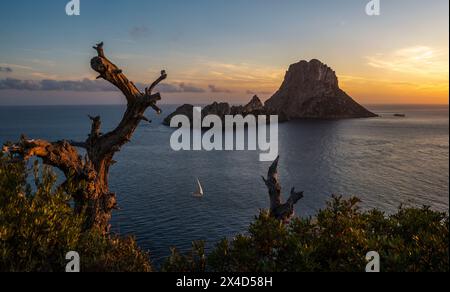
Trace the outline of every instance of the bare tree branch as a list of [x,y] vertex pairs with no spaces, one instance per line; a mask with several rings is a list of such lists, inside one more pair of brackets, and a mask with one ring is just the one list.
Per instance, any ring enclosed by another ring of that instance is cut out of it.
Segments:
[[[58,168],[63,171],[67,178],[71,178],[82,188],[73,195],[76,212],[84,212],[87,216],[85,229],[97,228],[104,232],[108,232],[112,210],[116,208],[116,195],[109,191],[108,177],[110,168],[115,162],[113,158],[115,153],[120,151],[121,147],[130,141],[140,122],[144,121],[151,122],[144,114],[148,108],[153,108],[158,114],[162,111],[156,104],[161,98],[160,93],[152,94],[152,90],[162,81],[167,78],[166,72],[161,70],[161,76],[146,89],[145,93],[141,93],[134,84],[123,73],[116,65],[106,58],[103,42],[93,46],[98,55],[91,60],[91,68],[99,74],[99,78],[103,78],[118,88],[126,97],[127,105],[123,118],[115,129],[105,135],[101,133],[101,120],[99,116],[89,116],[92,122],[90,134],[85,142],[67,141],[50,142],[43,140],[33,140],[22,137],[19,143],[12,145],[5,145],[2,150],[22,159],[26,160],[34,156],[42,159],[44,163]],[[87,155],[84,159],[79,155],[75,147],[86,148]]]
[[298,201],[304,197],[304,192],[296,192],[294,186],[291,191],[291,194],[287,202],[290,205],[295,205]]
[[125,96],[128,102],[129,103],[133,102],[137,97],[142,95],[135,85],[126,78],[126,77],[118,67],[106,58],[103,47],[103,42],[93,48],[97,50],[98,56],[93,58],[91,61],[91,66],[93,70],[101,75],[98,76],[108,81],[117,87]]
[[93,117],[89,115],[90,120],[92,121],[91,132],[89,138],[90,142],[91,142],[99,137],[100,137],[101,133],[100,134],[101,126],[101,120],[100,116]]
[[104,48],[103,50],[104,43],[102,42],[93,47],[97,52],[98,56],[103,58],[105,57],[104,52]]
[[303,192],[295,192],[295,188],[292,188],[290,196],[286,203],[282,204],[281,191],[281,186],[279,182],[278,168],[279,160],[278,156],[269,169],[267,179],[263,177],[263,180],[267,187],[269,192],[270,202],[270,211],[272,215],[279,220],[283,221],[287,221],[291,219],[294,214],[294,207],[297,202],[303,197]]
[[150,96],[151,96],[153,89],[161,82],[167,78],[167,75],[165,70],[162,70],[161,72],[161,76],[155,81],[151,84],[151,86],[145,89],[145,95]]
[[63,171],[67,175],[72,172],[81,173],[83,168],[82,160],[73,146],[67,141],[50,142],[43,140],[31,140],[23,138],[18,144],[3,147],[3,151],[14,155],[18,155],[24,160],[28,160],[33,156],[41,158],[45,164],[56,167]]

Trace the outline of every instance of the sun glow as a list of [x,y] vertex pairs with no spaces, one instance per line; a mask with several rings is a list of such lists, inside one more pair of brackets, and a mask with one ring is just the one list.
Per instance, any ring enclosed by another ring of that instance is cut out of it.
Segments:
[[405,103],[428,104],[448,104],[449,86],[449,68],[448,64],[449,60],[448,51],[443,49],[436,49],[425,46],[411,46],[413,47],[402,48],[390,53],[380,53],[366,57],[367,63],[366,70],[363,74],[357,75],[351,74],[339,76],[343,88],[356,97],[359,97],[361,102],[370,103]]

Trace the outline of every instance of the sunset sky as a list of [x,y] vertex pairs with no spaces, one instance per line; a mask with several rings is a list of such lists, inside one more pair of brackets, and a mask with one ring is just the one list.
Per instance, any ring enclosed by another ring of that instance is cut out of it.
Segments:
[[109,86],[101,82],[89,82],[96,76],[90,68],[90,58],[96,54],[91,45],[104,40],[106,53],[110,59],[118,65],[131,80],[144,84],[152,82],[163,68],[170,74],[166,84],[160,88],[166,103],[205,103],[216,100],[240,103],[248,101],[255,92],[264,99],[269,98],[278,88],[289,65],[302,60],[318,59],[332,67],[337,73],[342,88],[362,104],[449,104],[449,0],[381,0],[381,15],[370,17],[365,14],[365,7],[369,0],[317,0],[313,1],[291,0],[131,0],[127,1],[81,0],[81,16],[68,17],[65,13],[67,0],[0,1],[0,105],[45,104],[100,104],[119,103],[125,101],[119,93],[110,91]]

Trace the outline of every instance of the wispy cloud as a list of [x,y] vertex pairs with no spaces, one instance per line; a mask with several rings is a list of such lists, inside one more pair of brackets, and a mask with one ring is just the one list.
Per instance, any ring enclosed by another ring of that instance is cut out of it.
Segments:
[[115,89],[108,84],[100,81],[95,81],[87,79],[84,79],[80,81],[61,81],[48,79],[40,80],[23,80],[12,78],[8,78],[6,79],[0,80],[0,90],[21,90],[44,91],[111,91]]
[[[53,79],[31,80],[24,80],[12,78],[8,78],[4,79],[0,79],[0,90],[17,90],[40,91],[65,91],[88,92],[104,92],[117,91],[117,89],[109,83],[103,80],[92,80],[88,79],[76,80],[57,80]],[[161,84],[155,89],[161,92],[172,93],[196,93],[205,92],[205,90],[200,87],[184,83],[174,84]],[[142,90],[148,85],[141,83],[137,83],[136,86]]]
[[428,46],[412,46],[410,47],[402,48],[389,53],[381,53],[367,57],[367,63],[373,70],[363,77],[345,76],[340,76],[340,80],[343,81],[344,87],[351,91],[366,95],[370,95],[374,92],[379,95],[388,96],[396,96],[402,98],[410,103],[416,100],[422,102],[425,100],[430,103],[429,96],[440,102],[448,101],[449,75],[448,61],[449,61],[448,49],[441,49]]
[[4,67],[0,66],[0,73],[12,73],[13,71],[14,70],[10,67]]
[[281,79],[284,72],[284,70],[279,68],[272,68],[270,67],[253,65],[245,63],[232,64],[232,63],[209,62],[205,64],[210,70],[210,75],[222,78],[225,80],[228,80],[244,82],[251,82],[266,83],[273,84],[277,80]]
[[248,90],[256,92],[273,92],[282,82],[285,71],[282,66],[278,67],[245,63],[226,63],[217,61],[205,60],[200,57],[193,62],[189,68],[179,72],[174,78],[180,82],[183,81],[195,83],[207,87],[210,92],[217,93],[244,93]]
[[1,63],[0,62],[0,66],[3,67],[8,67],[14,69],[28,70],[32,71],[33,69],[32,67],[28,66],[21,65],[17,64]]
[[424,75],[440,75],[438,76],[447,75],[449,71],[448,62],[448,52],[441,50],[425,46],[414,46],[412,47],[404,48],[388,54],[381,53],[374,56],[367,57],[368,65],[375,68],[407,74]]
[[31,63],[43,66],[50,67],[54,67],[56,66],[56,62],[51,60],[41,59],[33,59],[29,60]]
[[[343,83],[347,85],[351,84],[352,86],[357,85],[364,87],[365,86],[381,86],[385,87],[385,86],[401,88],[409,88],[412,90],[427,89],[441,87],[446,84],[444,80],[431,81],[427,80],[427,81],[424,80],[420,82],[416,82],[404,80],[395,80],[383,78],[373,78],[357,76],[345,75],[340,75],[339,80]],[[448,82],[447,85],[448,88]]]
[[246,93],[248,95],[269,95],[274,93],[270,91],[261,91],[247,90]]
[[54,74],[50,74],[42,72],[34,72],[30,74],[33,75],[31,76],[41,79],[57,79],[58,75]]
[[40,86],[37,82],[29,80],[21,80],[12,78],[8,78],[6,79],[0,80],[0,90],[37,90],[41,87]]
[[211,85],[208,85],[209,90],[213,93],[232,93],[232,90],[231,90],[224,88],[220,88],[214,85],[210,84]]
[[[169,93],[201,93],[206,92],[206,90],[198,86],[193,85],[191,84],[187,84],[182,82],[177,84],[172,84],[166,83],[158,85],[156,88],[157,91]],[[147,86],[143,84],[139,84],[136,86],[142,90]]]
[[205,92],[205,90],[203,88],[197,87],[196,86],[183,83],[181,83],[180,82],[179,87],[181,90],[181,92],[185,92],[200,93]]

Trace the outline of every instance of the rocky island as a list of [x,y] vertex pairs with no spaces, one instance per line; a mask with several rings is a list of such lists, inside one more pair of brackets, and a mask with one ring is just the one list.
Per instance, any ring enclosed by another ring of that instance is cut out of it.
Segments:
[[[202,117],[210,115],[215,115],[219,116],[223,121],[226,115],[240,115],[244,116],[253,115],[257,116],[266,114],[265,108],[259,97],[255,95],[247,105],[243,106],[231,106],[227,103],[221,103],[215,102],[207,106],[202,109]],[[184,115],[188,117],[192,124],[193,118],[193,111],[194,105],[186,104],[181,106],[174,112],[164,119],[163,124],[169,126],[170,126],[170,122],[174,116],[179,115]]]
[[281,121],[287,121],[295,119],[313,118],[316,119],[331,119],[364,118],[377,117],[377,115],[369,111],[357,103],[347,94],[339,88],[338,79],[334,71],[329,67],[318,60],[314,59],[309,62],[305,61],[301,61],[290,66],[286,74],[283,82],[279,90],[265,103],[265,107],[268,112],[279,115]]
[[[264,105],[256,94],[246,106],[231,106],[227,103],[219,103],[215,102],[202,109],[202,116],[213,115],[217,115],[223,119],[227,115],[279,115],[279,122],[285,122],[297,119],[335,119],[366,118],[377,117],[377,115],[366,109],[355,101],[339,87],[338,79],[335,72],[329,67],[318,60],[314,59],[310,61],[301,61],[290,66],[286,74],[283,83],[279,89]],[[164,124],[169,126],[172,118],[176,115],[186,115],[192,122],[193,105],[186,104],[178,108],[178,109],[164,120]]]

